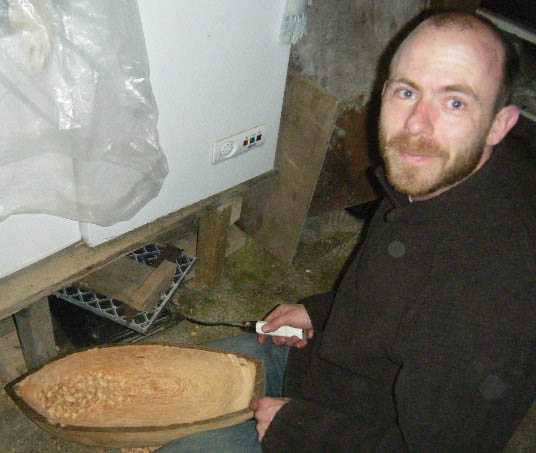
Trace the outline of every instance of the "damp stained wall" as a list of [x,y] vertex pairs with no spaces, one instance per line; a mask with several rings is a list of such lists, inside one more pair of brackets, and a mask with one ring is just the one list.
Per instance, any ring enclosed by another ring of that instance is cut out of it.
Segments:
[[367,169],[375,159],[369,145],[374,146],[374,139],[369,132],[374,129],[373,111],[367,116],[367,105],[373,97],[379,62],[389,43],[408,22],[429,6],[429,2],[421,0],[313,0],[308,16],[308,35],[292,47],[288,71],[304,74],[341,100],[340,109],[334,133],[332,137],[310,210],[313,213],[346,207],[376,198],[367,176]]
[[290,69],[307,76],[318,83],[332,94],[338,97],[346,108],[361,109],[369,100],[375,79],[378,61],[390,41],[405,24],[420,13],[427,6],[425,1],[376,0],[336,0],[326,1],[319,0],[313,1],[308,16],[308,35],[292,47],[291,54]]

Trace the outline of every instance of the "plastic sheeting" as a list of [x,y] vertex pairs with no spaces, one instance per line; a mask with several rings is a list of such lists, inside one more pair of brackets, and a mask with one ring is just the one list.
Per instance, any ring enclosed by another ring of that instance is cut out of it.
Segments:
[[281,25],[280,36],[280,42],[288,44],[296,44],[301,38],[307,34],[307,8],[312,6],[312,0],[287,0]]
[[43,213],[106,226],[129,219],[158,193],[168,172],[167,161],[159,145],[156,125],[158,113],[149,80],[149,66],[138,7],[136,0],[0,0],[0,221],[13,214],[30,213]]

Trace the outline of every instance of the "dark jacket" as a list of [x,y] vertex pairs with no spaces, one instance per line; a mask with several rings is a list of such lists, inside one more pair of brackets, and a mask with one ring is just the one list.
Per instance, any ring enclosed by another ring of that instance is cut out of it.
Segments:
[[276,414],[263,440],[263,452],[397,452],[495,452],[503,448],[536,396],[536,172],[531,163],[516,157],[504,150],[495,150],[488,162],[466,181],[430,200],[410,203],[406,197],[391,188],[380,170],[379,177],[387,192],[371,222],[363,244],[336,291],[303,300],[316,331],[313,343],[303,350],[292,349],[286,374],[285,395],[294,398]]

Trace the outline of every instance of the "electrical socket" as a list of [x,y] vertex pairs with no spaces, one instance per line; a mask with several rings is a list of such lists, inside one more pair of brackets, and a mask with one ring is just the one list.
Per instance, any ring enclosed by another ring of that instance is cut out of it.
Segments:
[[212,155],[212,164],[216,164],[234,157],[261,146],[265,143],[266,123],[233,135],[219,140],[213,144]]

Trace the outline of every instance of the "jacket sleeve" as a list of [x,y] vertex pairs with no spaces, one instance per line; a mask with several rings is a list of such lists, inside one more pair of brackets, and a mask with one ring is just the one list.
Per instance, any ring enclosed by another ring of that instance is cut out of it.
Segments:
[[[535,399],[536,351],[534,347],[534,326],[529,320],[534,320],[534,302],[519,294],[511,295],[516,302],[508,306],[510,313],[503,311],[497,306],[492,309],[499,314],[493,322],[486,318],[486,312],[470,307],[449,312],[445,311],[427,312],[425,316],[430,326],[450,325],[449,329],[438,328],[435,332],[419,329],[424,336],[421,341],[415,341],[415,348],[421,351],[404,361],[395,383],[394,394],[400,428],[406,442],[412,451],[422,451],[495,452],[503,449]],[[434,321],[442,317],[441,323]],[[527,323],[522,320],[526,315]]]
[[461,279],[436,279],[431,292],[423,295],[421,302],[408,316],[399,333],[398,342],[404,350],[391,352],[403,354],[393,388],[393,400],[398,419],[389,426],[371,426],[365,414],[350,416],[307,400],[295,399],[284,405],[272,422],[262,442],[264,452],[300,451],[321,452],[373,451],[378,452],[418,451],[497,452],[502,450],[536,398],[536,339],[534,324],[536,317],[536,285],[520,279],[517,286],[501,277],[499,269],[489,260],[488,265],[499,278],[492,281],[487,278],[486,295],[481,295],[482,285],[459,284]]
[[[495,452],[503,449],[536,398],[536,294],[534,238],[512,220],[504,223],[502,228],[492,229],[488,226],[499,222],[482,222],[475,226],[481,234],[461,235],[445,241],[438,250],[429,282],[419,301],[402,321],[397,342],[404,349],[400,351],[402,365],[395,381],[393,393],[401,431],[408,446],[413,451]],[[491,238],[495,239],[496,247],[490,247]],[[487,220],[494,214],[489,210]]]
[[313,329],[317,331],[322,331],[329,315],[336,291],[331,291],[324,293],[316,294],[303,299],[298,302],[304,305],[311,319],[313,325]]
[[364,419],[352,418],[328,408],[317,405],[312,402],[304,400],[292,400],[283,406],[271,423],[262,441],[262,451],[272,453],[307,451],[311,453],[340,452],[364,452],[387,453],[407,452],[401,433],[396,425],[386,429],[368,424]]

